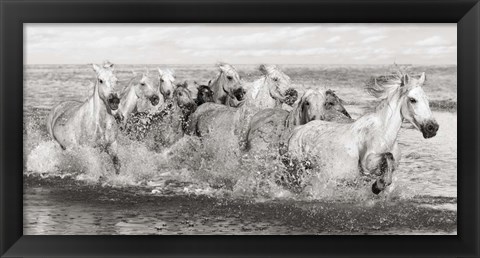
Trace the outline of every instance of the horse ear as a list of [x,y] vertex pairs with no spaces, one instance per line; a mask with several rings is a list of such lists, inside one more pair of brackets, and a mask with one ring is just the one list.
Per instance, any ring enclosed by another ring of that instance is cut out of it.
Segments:
[[133,70],[131,70],[133,76],[137,76],[139,74]]
[[209,88],[211,85],[212,80],[209,80],[208,83]]
[[159,72],[159,76],[162,77],[163,75],[163,71],[159,68],[157,68],[158,72]]
[[92,64],[92,66],[94,70],[94,71],[98,73],[100,71],[100,67],[98,65],[94,64]]
[[222,63],[219,63],[217,64],[220,71],[221,72],[227,72],[227,70],[226,63],[220,62]]
[[265,75],[267,75],[268,72],[265,65],[263,64],[262,63],[259,67],[260,72]]
[[408,84],[410,80],[410,78],[408,74],[406,74],[402,76],[401,81],[401,86],[404,86]]
[[419,80],[419,84],[423,84],[426,80],[426,77],[425,72],[422,72],[422,73]]
[[112,69],[113,71],[114,67],[114,64],[107,60],[105,61],[104,62],[103,67],[107,69]]

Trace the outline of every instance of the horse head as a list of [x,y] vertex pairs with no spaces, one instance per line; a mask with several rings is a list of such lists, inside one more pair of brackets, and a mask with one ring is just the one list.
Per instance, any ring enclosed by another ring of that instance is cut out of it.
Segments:
[[[396,104],[400,106],[400,112],[401,118],[406,120],[422,133],[424,138],[430,138],[435,136],[439,128],[438,124],[434,118],[430,109],[428,99],[422,87],[426,79],[425,73],[422,73],[419,78],[413,78],[407,74],[399,73],[400,74],[389,76],[381,76],[374,79],[374,87],[367,88],[371,94],[378,98],[388,99],[391,96],[399,96],[394,100],[399,102]],[[378,84],[379,80],[386,83]]]
[[333,90],[328,89],[325,93],[325,101],[324,105],[326,110],[330,111],[334,111],[338,112],[351,119],[350,115],[344,107],[343,104],[345,104],[345,102],[337,96]]
[[155,106],[159,103],[160,99],[159,97],[158,88],[156,87],[154,78],[151,77],[148,72],[142,73],[141,76],[136,75],[134,72],[134,76],[138,79],[135,79],[132,81],[135,93],[138,98],[143,99],[148,99],[151,103],[154,107]]
[[102,100],[109,111],[109,113],[113,113],[110,111],[115,111],[118,109],[120,101],[119,94],[117,87],[116,87],[118,79],[114,73],[114,65],[108,61],[105,61],[103,65],[92,64],[93,68],[96,73],[97,78],[96,85],[97,91],[100,98]]
[[188,84],[185,80],[185,82],[181,84],[177,84],[176,88],[173,93],[173,100],[175,104],[179,107],[185,112],[189,113],[193,113],[194,112],[196,108],[196,104],[192,96],[191,92],[188,88]]
[[196,82],[194,82],[197,87],[197,95],[196,102],[197,106],[207,102],[214,102],[213,93],[209,86],[205,85],[200,85]]
[[292,100],[292,96],[297,96],[297,92],[291,86],[291,81],[289,77],[284,73],[275,65],[269,65],[261,64],[259,69],[265,77],[268,88],[269,93],[272,98],[281,103],[293,104],[295,102],[296,98]]
[[226,98],[233,98],[239,101],[244,100],[244,94],[238,94],[241,92],[245,92],[244,88],[239,75],[235,68],[231,65],[226,63],[219,63],[218,66],[220,72],[217,78],[214,83],[220,89],[213,89],[219,91],[216,95],[226,95]]
[[434,118],[430,109],[428,99],[422,87],[426,79],[425,73],[422,73],[419,79],[413,78],[406,74],[401,77],[401,84],[400,88],[402,89],[403,101],[401,108],[402,117],[415,126],[418,130],[422,132],[424,138],[430,138],[435,136],[439,128],[438,124]]
[[173,97],[173,93],[175,89],[175,85],[174,84],[175,78],[174,71],[170,69],[166,69],[162,70],[158,67],[157,69],[159,73],[159,88],[161,93],[164,97],[166,99],[172,99]]

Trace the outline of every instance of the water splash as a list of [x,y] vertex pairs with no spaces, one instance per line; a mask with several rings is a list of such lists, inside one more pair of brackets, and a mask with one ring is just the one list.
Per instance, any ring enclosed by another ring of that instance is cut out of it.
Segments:
[[152,192],[157,193],[173,192],[193,194],[207,194],[213,196],[227,196],[235,198],[247,198],[259,201],[273,199],[315,200],[340,201],[375,201],[412,198],[415,194],[394,179],[394,183],[383,193],[378,196],[373,195],[367,182],[359,178],[349,183],[333,179],[327,173],[316,171],[305,177],[305,186],[299,191],[278,183],[285,170],[285,166],[276,152],[254,153],[247,154],[240,151],[237,142],[226,135],[213,135],[202,139],[192,136],[185,136],[171,146],[159,149],[151,147],[148,141],[137,141],[124,134],[119,134],[119,158],[122,166],[118,175],[114,173],[112,162],[108,154],[98,149],[84,146],[68,150],[62,150],[58,144],[51,140],[42,124],[46,120],[40,114],[26,118],[24,134],[25,142],[25,168],[28,173],[38,173],[44,176],[71,176],[79,180],[116,186],[136,186],[141,185],[152,188]]

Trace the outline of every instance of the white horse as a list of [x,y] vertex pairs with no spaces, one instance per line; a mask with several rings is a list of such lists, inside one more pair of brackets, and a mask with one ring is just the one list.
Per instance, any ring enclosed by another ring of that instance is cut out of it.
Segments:
[[172,99],[173,97],[173,92],[175,91],[176,87],[174,83],[175,81],[175,75],[174,70],[169,69],[165,69],[163,70],[159,68],[157,68],[157,69],[159,73],[159,89],[165,100]]
[[49,115],[47,123],[47,128],[52,138],[58,142],[63,149],[72,148],[79,145],[86,145],[103,148],[112,158],[117,175],[119,173],[120,165],[117,154],[117,137],[118,129],[115,117],[120,101],[116,88],[117,78],[114,74],[114,65],[106,61],[103,66],[93,65],[97,78],[95,85],[93,94],[85,102],[73,101],[69,101],[63,102],[53,108]]
[[161,99],[158,92],[158,88],[154,79],[147,73],[139,74],[133,72],[133,78],[129,81],[127,85],[124,89],[121,94],[121,98],[118,112],[123,115],[124,121],[128,121],[129,115],[138,111],[143,112],[150,108],[150,104],[154,107],[158,105]]
[[175,88],[172,99],[167,100],[160,111],[156,113],[139,112],[132,116],[125,128],[124,131],[130,138],[146,142],[148,146],[157,151],[172,145],[183,137],[185,129],[187,125],[189,115],[195,110],[196,105],[191,93],[186,82],[182,84],[178,84]]
[[372,190],[376,195],[391,184],[393,173],[398,163],[400,156],[397,140],[402,123],[404,119],[408,121],[423,134],[424,138],[434,137],[439,127],[432,115],[427,97],[422,89],[425,79],[425,72],[418,79],[412,78],[407,74],[399,74],[387,77],[378,77],[384,81],[379,85],[376,78],[371,84],[367,86],[367,90],[374,96],[382,100],[373,113],[367,114],[350,124],[340,124],[322,121],[313,121],[301,126],[296,127],[290,135],[286,143],[287,155],[298,160],[309,160],[318,173],[329,173],[333,178],[350,179],[359,175],[364,175],[377,179],[372,186]]
[[278,153],[280,143],[282,135],[286,135],[296,126],[305,124],[313,120],[318,120],[342,122],[349,122],[353,121],[348,113],[342,105],[342,100],[331,90],[322,91],[309,89],[301,96],[300,101],[295,104],[290,112],[279,108],[267,109],[262,110],[255,114],[251,120],[248,130],[246,142],[246,151],[260,153],[258,152],[273,151]]
[[191,115],[189,124],[188,133],[203,136],[210,134],[218,134],[225,135],[243,145],[251,117],[261,109],[279,107],[288,98],[284,94],[291,85],[290,78],[273,65],[261,65],[260,70],[264,76],[252,83],[246,95],[245,102],[242,106],[238,108],[228,107],[220,104],[212,103],[205,103],[197,108],[197,110]]
[[213,98],[215,103],[236,107],[240,106],[243,102],[245,91],[242,87],[242,83],[239,75],[236,69],[232,65],[225,63],[218,63],[219,73],[215,79],[208,85],[213,91]]

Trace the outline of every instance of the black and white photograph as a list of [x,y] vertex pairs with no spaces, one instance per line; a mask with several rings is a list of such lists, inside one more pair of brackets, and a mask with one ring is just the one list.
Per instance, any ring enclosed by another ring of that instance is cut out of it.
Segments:
[[117,23],[23,23],[23,235],[457,235],[457,23],[224,23]]

